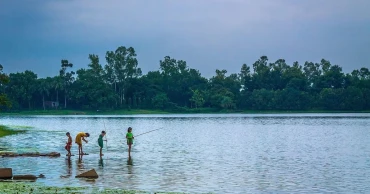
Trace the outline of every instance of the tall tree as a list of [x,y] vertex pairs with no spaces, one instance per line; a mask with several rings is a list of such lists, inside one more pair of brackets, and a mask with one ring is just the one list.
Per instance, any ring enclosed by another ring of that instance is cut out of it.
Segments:
[[268,57],[266,56],[261,56],[253,65],[254,75],[253,73],[252,81],[255,83],[252,85],[256,86],[252,89],[260,89],[264,88],[267,89],[271,89],[272,87],[270,84],[270,68],[268,64],[267,65],[268,59]]
[[230,76],[226,76],[227,70],[220,70],[216,69],[216,75],[211,78],[210,81],[209,87],[207,93],[210,106],[218,108],[232,109],[236,108],[236,100],[239,95],[241,85],[237,75],[235,74],[231,74]]
[[289,69],[290,68],[286,63],[284,59],[280,59],[275,62],[276,63],[271,63],[269,64],[270,70],[269,77],[271,78],[267,81],[269,81],[269,84],[273,90],[279,90],[284,89],[287,83],[287,80],[284,79],[283,76]]
[[308,87],[311,90],[315,92],[320,92],[320,90],[318,87],[318,80],[322,73],[322,71],[320,68],[320,64],[316,63],[309,62],[305,62],[304,67],[304,73],[307,81]]
[[38,89],[37,87],[37,89],[40,94],[42,97],[42,106],[44,110],[46,110],[45,103],[45,95],[48,96],[50,95],[50,90],[52,87],[52,78],[48,77],[46,78],[42,78],[37,80]]
[[30,71],[26,71],[21,73],[11,73],[9,76],[10,80],[9,85],[7,88],[8,92],[12,97],[14,100],[18,102],[18,104],[23,105],[27,104],[29,109],[31,109],[31,101],[35,91],[36,91],[37,87],[37,76],[34,72]]
[[103,76],[104,74],[103,69],[99,61],[99,56],[90,54],[89,57],[90,62],[87,69],[79,69],[77,72],[77,78],[75,82],[74,81],[74,86],[79,89],[74,91],[73,96],[77,103],[80,104],[80,108],[94,109],[111,108],[112,105],[115,104],[115,98],[113,89],[110,87],[109,83],[105,82]]
[[60,76],[63,81],[64,95],[64,100],[65,98],[64,104],[64,108],[67,108],[67,101],[69,88],[73,81],[74,81],[74,77],[72,76],[76,73],[72,71],[68,72],[67,71],[68,68],[72,68],[73,66],[74,65],[67,60],[61,60],[61,65]]
[[64,90],[64,86],[63,88],[64,85],[63,80],[59,75],[54,77],[53,77],[51,81],[51,86],[54,90],[54,91],[56,94],[56,101],[59,105],[59,91]]
[[125,99],[125,90],[129,84],[131,79],[136,77],[141,76],[141,70],[138,66],[138,62],[136,58],[136,54],[135,49],[131,47],[127,48],[123,46],[119,46],[114,52],[109,50],[106,54],[106,58],[107,64],[105,67],[105,76],[107,80],[111,83],[113,82],[115,86],[115,90],[118,94],[121,107],[124,103]]
[[243,90],[245,90],[249,91],[253,90],[254,87],[252,85],[252,77],[250,69],[250,67],[245,64],[243,64],[241,68],[241,70],[239,74],[239,75],[241,82],[241,86]]
[[317,63],[307,62],[302,66],[297,62],[289,66],[283,58],[269,64],[267,56],[262,56],[250,67],[243,63],[239,73],[228,74],[227,70],[216,70],[216,74],[210,79],[203,78],[198,70],[190,68],[185,60],[177,60],[168,56],[159,61],[159,71],[151,71],[142,76],[141,70],[138,66],[135,50],[131,47],[119,47],[114,51],[108,51],[105,56],[106,64],[103,68],[97,55],[89,55],[90,62],[87,68],[78,69],[76,80],[74,78],[74,72],[69,70],[74,66],[66,60],[61,61],[61,69],[58,75],[52,78],[37,79],[37,75],[30,71],[18,73],[11,73],[9,77],[2,72],[2,68],[0,64],[0,107],[10,101],[13,109],[32,108],[45,108],[45,100],[55,100],[59,102],[59,94],[64,95],[64,107],[72,108],[81,109],[99,109],[132,108],[163,109],[177,111],[185,111],[189,108],[209,107],[221,109],[258,110],[300,110],[313,109],[336,110],[370,110],[370,72],[368,68],[362,68],[345,74],[339,65],[333,65],[327,60],[323,59]]

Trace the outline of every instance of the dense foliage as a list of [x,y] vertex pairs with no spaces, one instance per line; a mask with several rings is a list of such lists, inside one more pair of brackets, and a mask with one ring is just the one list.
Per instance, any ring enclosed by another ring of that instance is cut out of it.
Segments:
[[7,84],[9,81],[9,77],[5,74],[3,72],[3,67],[0,63],[0,107],[4,106],[9,107],[11,107],[11,104],[9,100],[5,94],[4,93],[4,84]]
[[306,62],[302,66],[296,62],[289,66],[283,58],[273,62],[269,62],[267,57],[263,56],[250,66],[243,64],[240,72],[228,75],[226,70],[216,70],[215,75],[209,79],[202,77],[198,70],[189,68],[186,61],[173,59],[167,56],[160,62],[158,71],[150,71],[144,76],[138,66],[138,62],[134,48],[127,48],[122,46],[113,51],[107,51],[105,58],[106,64],[102,66],[98,55],[89,55],[90,63],[87,68],[80,69],[74,72],[69,69],[74,65],[67,60],[61,60],[61,69],[58,75],[54,77],[40,78],[32,71],[28,71],[6,75],[2,73],[2,66],[0,66],[0,103],[3,108],[11,101],[12,107],[7,107],[8,110],[37,109],[46,109],[45,102],[50,101],[55,101],[60,103],[59,109],[99,110],[128,109],[159,109],[176,111],[180,112],[192,109],[206,108],[236,110],[343,110],[370,110],[370,69],[364,68],[345,74],[340,66],[332,65],[329,61],[322,59],[320,63]]

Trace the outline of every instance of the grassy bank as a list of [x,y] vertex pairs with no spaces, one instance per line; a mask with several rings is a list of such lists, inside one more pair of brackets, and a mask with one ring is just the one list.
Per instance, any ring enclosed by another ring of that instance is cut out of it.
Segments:
[[240,113],[249,114],[283,114],[306,113],[370,113],[370,110],[358,111],[338,111],[320,110],[299,110],[291,111],[273,110],[266,110],[262,111],[243,111]]
[[0,116],[15,115],[129,115],[152,114],[230,114],[234,113],[245,114],[276,114],[299,113],[370,113],[370,110],[362,111],[339,111],[317,110],[286,111],[280,110],[226,110],[210,108],[200,108],[198,109],[190,109],[168,110],[156,110],[136,109],[126,110],[128,109],[116,110],[101,110],[93,111],[89,110],[85,111],[81,110],[37,110],[28,111],[8,112],[0,112]]
[[8,135],[12,135],[24,132],[24,130],[12,130],[5,126],[0,125],[0,137],[6,136]]
[[122,110],[98,111],[91,111],[71,110],[37,110],[27,111],[7,112],[0,112],[0,115],[124,115],[145,114],[168,114],[169,112],[158,110],[151,110],[136,109],[132,110]]
[[[9,182],[0,182],[0,191],[1,191],[5,193],[56,193],[60,194],[71,193],[77,194],[92,193],[97,193],[106,194],[111,193],[134,194],[149,194],[153,192],[141,191],[126,190],[120,189],[102,189],[91,187],[55,187],[45,186],[40,184],[34,183],[23,183],[17,182],[19,183]],[[177,194],[179,193],[169,192],[154,192],[157,194]]]

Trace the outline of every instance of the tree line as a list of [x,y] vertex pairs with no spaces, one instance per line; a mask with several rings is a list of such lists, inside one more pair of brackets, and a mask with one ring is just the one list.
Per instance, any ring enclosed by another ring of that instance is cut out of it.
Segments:
[[2,72],[3,66],[0,65],[0,106],[7,111],[22,110],[47,109],[45,102],[53,101],[59,103],[58,109],[95,110],[140,109],[159,109],[179,112],[204,109],[221,110],[344,110],[370,110],[370,71],[366,67],[345,74],[341,67],[323,59],[318,63],[306,62],[302,65],[296,62],[289,66],[283,58],[270,63],[267,56],[262,56],[250,66],[243,64],[239,73],[228,74],[227,70],[216,70],[214,76],[209,79],[203,77],[199,71],[189,67],[185,60],[177,60],[166,55],[159,63],[159,70],[151,71],[144,75],[139,67],[136,53],[134,48],[121,46],[114,51],[107,51],[105,57],[105,65],[102,65],[99,56],[92,54],[88,57],[90,61],[87,68],[82,68],[74,72],[70,70],[74,65],[68,60],[61,60],[60,71],[55,77],[38,78],[37,74],[29,70],[7,75]]

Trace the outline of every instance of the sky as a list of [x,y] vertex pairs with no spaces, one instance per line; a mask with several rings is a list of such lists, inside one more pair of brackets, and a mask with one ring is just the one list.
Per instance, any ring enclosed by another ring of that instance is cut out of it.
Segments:
[[55,76],[59,73],[61,59],[66,59],[74,64],[73,70],[84,68],[89,64],[88,54],[99,54],[101,64],[106,65],[105,56],[106,51],[113,51],[120,46],[132,47],[136,50],[139,66],[145,73],[159,69],[159,61],[166,56],[180,60],[185,60],[190,68],[198,69],[206,77],[214,76],[216,69],[225,69],[230,73],[239,73],[243,62],[250,66],[262,55],[268,56],[270,63],[284,58],[290,66],[297,60],[302,66],[305,61],[319,62],[323,58],[343,67],[343,71],[347,72],[364,67],[370,68],[370,4],[370,0],[103,0],[0,0],[0,62],[4,67],[4,72],[8,73],[32,70],[40,77]]

